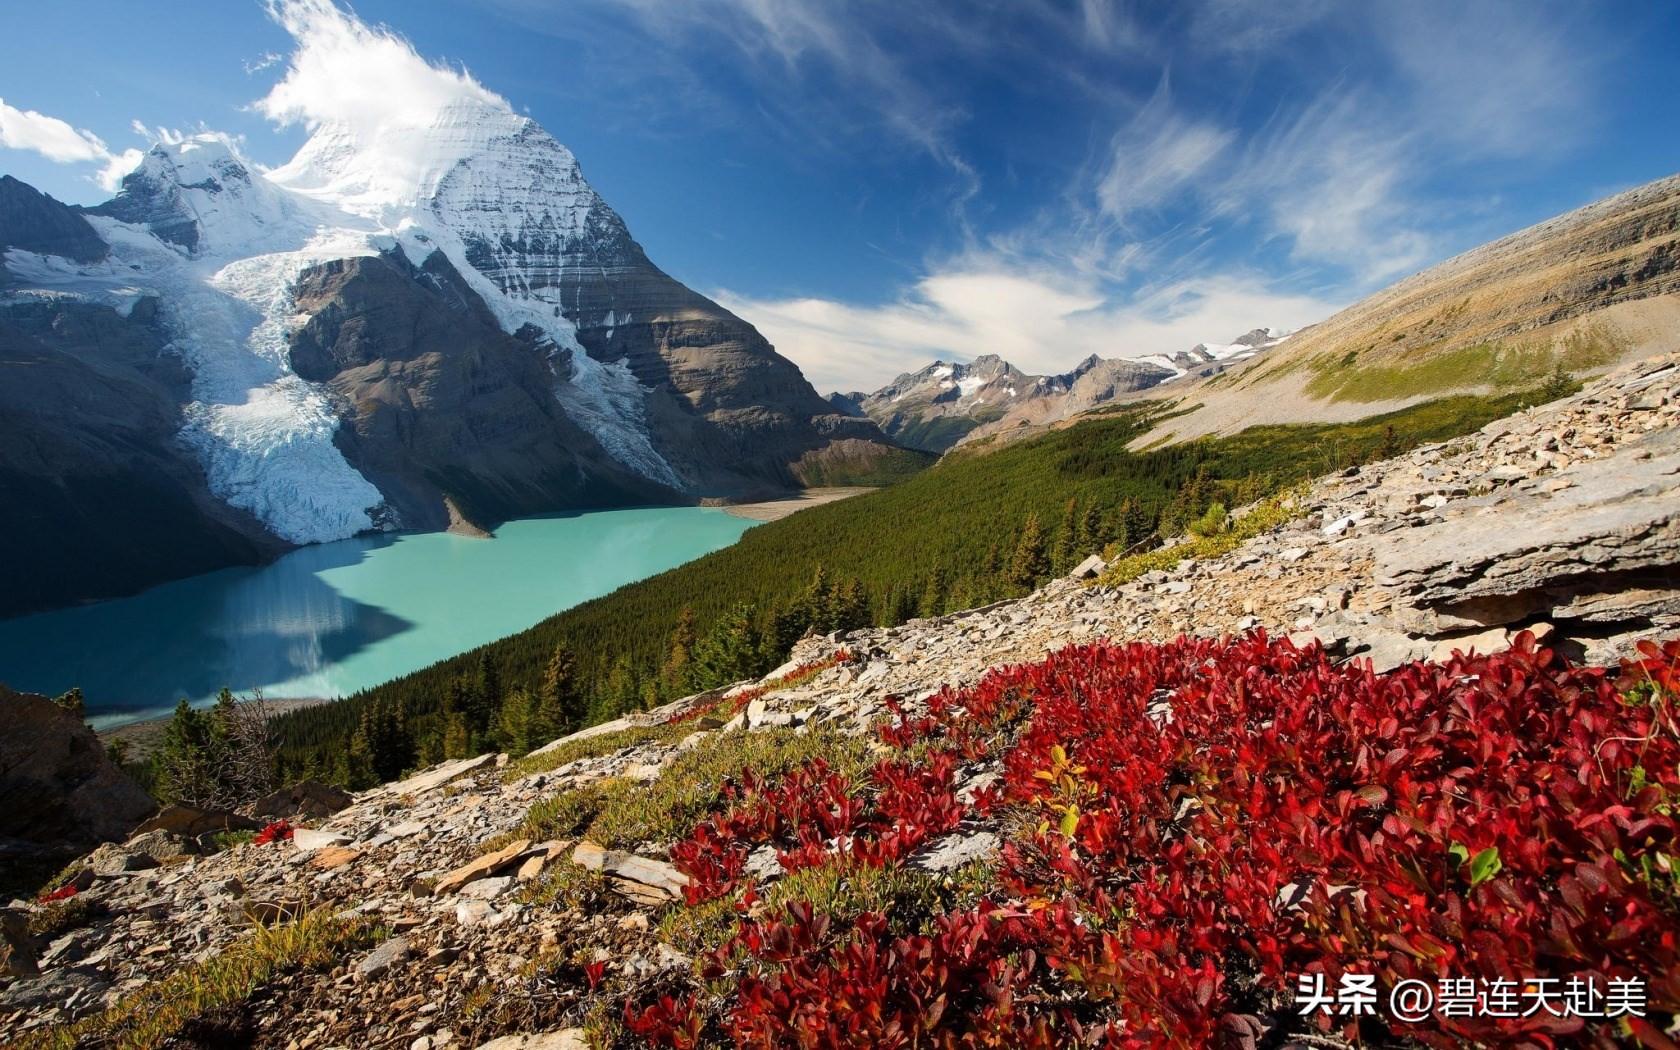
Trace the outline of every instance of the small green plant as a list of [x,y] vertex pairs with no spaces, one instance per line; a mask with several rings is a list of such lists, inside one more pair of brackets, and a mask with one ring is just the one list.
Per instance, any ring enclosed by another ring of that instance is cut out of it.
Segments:
[[1222,556],[1249,540],[1293,519],[1297,514],[1295,494],[1291,493],[1273,497],[1261,502],[1239,518],[1225,531],[1216,535],[1197,538],[1186,543],[1119,558],[1095,581],[1097,585],[1116,586],[1132,581],[1148,572],[1171,569],[1184,559],[1206,560]]
[[216,851],[224,851],[250,842],[256,835],[256,831],[246,830],[229,830],[214,833],[210,839]]
[[21,1050],[69,1050],[85,1046],[115,1047],[121,1050],[150,1050],[169,1045],[192,1021],[245,1002],[256,989],[282,972],[327,968],[340,962],[347,953],[375,944],[386,934],[382,927],[364,918],[341,919],[327,909],[318,909],[288,924],[256,927],[251,934],[215,957],[185,966],[168,977],[139,989],[104,1011],[70,1025],[27,1034],[14,1045]]
[[1220,535],[1227,530],[1229,513],[1222,503],[1214,503],[1199,517],[1190,523],[1188,530],[1194,536],[1206,538]]

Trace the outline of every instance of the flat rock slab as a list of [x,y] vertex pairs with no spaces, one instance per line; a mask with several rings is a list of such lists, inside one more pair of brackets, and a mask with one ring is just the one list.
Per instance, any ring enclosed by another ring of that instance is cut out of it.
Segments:
[[911,860],[912,866],[931,872],[945,872],[957,869],[973,861],[992,857],[997,853],[1000,843],[997,835],[990,831],[966,832],[959,831],[943,837],[932,843]]
[[451,893],[472,882],[494,875],[503,868],[515,862],[531,845],[528,839],[519,839],[494,852],[480,857],[450,872],[437,881],[433,890],[434,894],[440,896]]
[[572,855],[573,862],[591,870],[598,871],[636,885],[615,887],[636,899],[641,899],[648,894],[635,891],[637,887],[644,887],[655,895],[668,900],[679,899],[689,879],[667,862],[619,851],[606,849],[595,843],[586,841],[578,844]]
[[363,798],[389,796],[398,797],[423,794],[492,764],[496,759],[496,754],[485,754],[475,757],[451,761],[409,778],[370,792]]
[[376,976],[407,960],[411,953],[409,943],[405,937],[397,936],[389,939],[371,951],[357,964],[355,972],[360,977],[366,978]]
[[589,1044],[584,1030],[579,1028],[570,1028],[542,1034],[504,1036],[480,1045],[476,1050],[588,1050]]
[[1535,592],[1563,589],[1613,578],[1615,574],[1661,571],[1680,565],[1680,433],[1666,430],[1625,446],[1612,455],[1574,465],[1557,475],[1574,483],[1544,498],[1536,494],[1493,502],[1471,501],[1445,521],[1408,531],[1405,542],[1386,546],[1378,552],[1375,575],[1378,584],[1403,594],[1410,604],[1451,608],[1473,605],[1502,605],[1493,623],[1535,611],[1520,603],[1500,602]]
[[299,828],[294,830],[291,842],[299,852],[311,852],[337,846],[347,846],[350,840],[347,836],[317,829]]
[[316,870],[331,870],[348,865],[360,856],[359,850],[345,846],[335,845],[325,847],[315,852],[308,863]]

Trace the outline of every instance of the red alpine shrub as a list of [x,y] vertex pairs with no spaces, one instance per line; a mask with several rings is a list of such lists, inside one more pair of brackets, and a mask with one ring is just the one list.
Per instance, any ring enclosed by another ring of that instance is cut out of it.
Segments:
[[[672,852],[677,865],[697,880],[693,902],[739,890],[750,849],[772,842],[790,870],[845,852],[860,864],[895,864],[985,806],[1002,804],[1026,830],[1003,848],[991,901],[941,918],[931,934],[893,930],[876,914],[831,919],[797,903],[776,921],[745,918],[725,952],[740,960],[724,1028],[739,1046],[1240,1045],[1336,1026],[1346,1038],[1436,1045],[1610,1045],[1622,1037],[1669,1047],[1661,1030],[1680,1009],[1680,731],[1680,641],[1646,646],[1619,674],[1572,666],[1524,634],[1507,653],[1408,666],[1385,675],[1256,633],[1234,640],[1069,647],[1038,664],[997,670],[972,689],[940,693],[914,718],[899,708],[882,741],[922,756],[884,759],[856,786],[814,763],[771,785],[753,783]],[[1382,991],[1408,980],[1645,982],[1649,1020],[1589,1022],[1540,1010],[1509,1018],[1435,1013],[1410,1026],[1387,1017],[1299,1016],[1292,1003],[1295,978],[1373,973]],[[965,807],[955,791],[961,764],[988,755],[1002,759],[1002,789]],[[689,1007],[640,1013],[646,1038],[696,1027]]]
[[287,820],[279,820],[270,823],[260,830],[252,839],[253,844],[262,845],[291,840],[295,831]]

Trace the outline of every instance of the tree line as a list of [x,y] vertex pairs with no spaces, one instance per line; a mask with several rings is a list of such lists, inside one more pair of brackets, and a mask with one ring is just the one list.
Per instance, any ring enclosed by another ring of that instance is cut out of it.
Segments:
[[336,702],[287,712],[276,719],[280,770],[287,776],[316,775],[359,786],[436,760],[495,748],[520,753],[565,732],[708,688],[764,673],[782,661],[801,635],[893,624],[1022,595],[1094,552],[1146,549],[1169,535],[1220,528],[1227,508],[1250,503],[1298,480],[1473,430],[1521,406],[1524,396],[1447,398],[1351,424],[1253,427],[1239,434],[1142,449],[1131,446],[1163,417],[1160,408],[1123,409],[1034,439],[949,453],[937,465],[889,487],[752,528],[730,547],[561,613],[525,631]]

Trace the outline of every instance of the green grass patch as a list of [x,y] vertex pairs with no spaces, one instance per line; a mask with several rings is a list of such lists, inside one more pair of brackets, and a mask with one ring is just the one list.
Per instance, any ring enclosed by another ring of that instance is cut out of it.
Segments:
[[1506,342],[1482,343],[1442,350],[1413,349],[1387,360],[1370,361],[1351,349],[1338,360],[1320,359],[1312,363],[1314,373],[1305,390],[1313,398],[1364,403],[1420,397],[1467,390],[1515,391],[1533,389],[1557,368],[1573,373],[1599,367],[1614,360],[1622,348],[1604,330],[1591,329],[1573,334],[1557,346]]
[[1220,557],[1251,539],[1293,519],[1298,514],[1295,496],[1276,496],[1261,502],[1222,531],[1195,537],[1184,543],[1116,558],[1093,585],[1116,586],[1132,581],[1149,572],[1170,570],[1186,559],[1201,561]]
[[[841,855],[825,864],[791,873],[771,883],[763,895],[763,914],[783,918],[788,904],[802,901],[811,904],[815,913],[828,916],[842,928],[864,912],[885,914],[895,930],[908,934],[930,932],[936,917],[973,905],[992,888],[990,863],[976,861],[948,874],[936,874],[898,864],[879,867],[858,864]],[[702,960],[723,945],[733,933],[739,918],[734,898],[725,897],[693,907],[673,906],[660,917],[659,932],[662,940],[691,957]]]
[[613,796],[586,829],[587,837],[607,847],[632,848],[644,842],[664,844],[682,835],[721,804],[724,782],[738,780],[745,769],[769,780],[813,759],[822,758],[843,774],[859,776],[871,760],[865,740],[831,731],[814,730],[802,733],[790,728],[773,728],[748,732],[712,733],[696,746],[670,759],[654,782]]
[[340,964],[348,953],[378,943],[385,931],[367,919],[343,920],[324,909],[309,913],[292,923],[255,928],[250,935],[211,959],[186,965],[165,978],[128,995],[111,1008],[76,1023],[26,1035],[14,1046],[22,1050],[63,1050],[91,1046],[131,1050],[147,1050],[168,1045],[182,1036],[189,1025],[244,1004],[257,989],[281,974],[303,970],[324,970]]
[[504,781],[510,781],[538,773],[544,773],[583,759],[605,756],[618,751],[650,743],[677,740],[693,731],[694,726],[650,725],[630,727],[570,741],[548,751],[531,754],[509,763],[504,772]]

